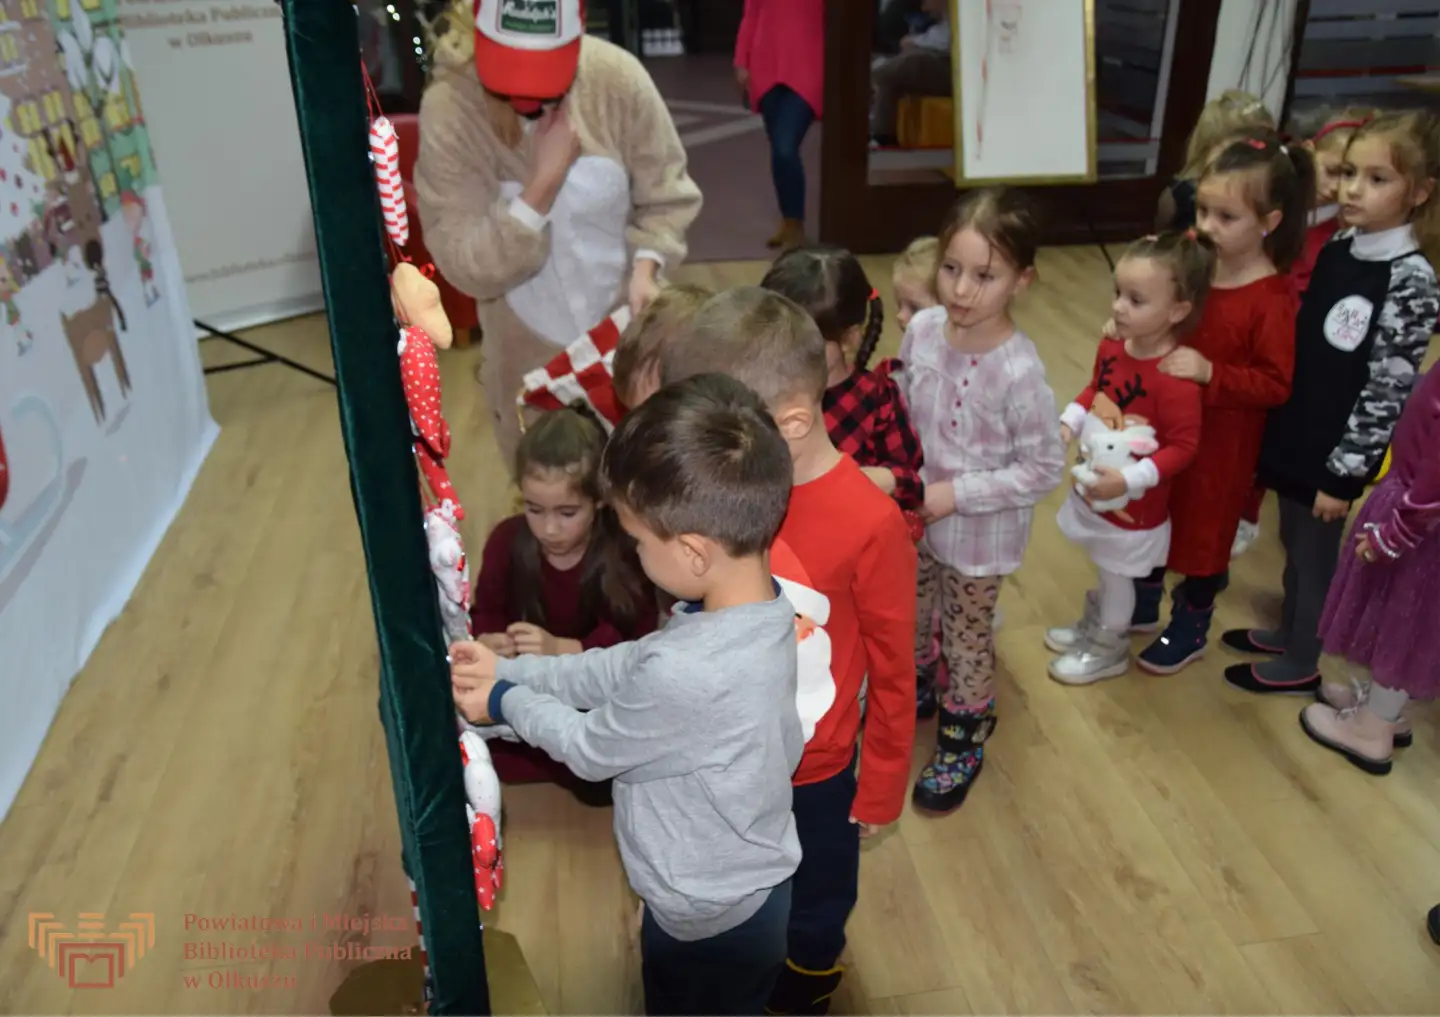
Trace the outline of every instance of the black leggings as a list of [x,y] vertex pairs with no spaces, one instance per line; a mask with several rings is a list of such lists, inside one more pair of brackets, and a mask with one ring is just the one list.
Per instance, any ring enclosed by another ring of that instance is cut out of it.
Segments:
[[[1191,606],[1204,610],[1212,608],[1216,597],[1228,580],[1228,571],[1208,576],[1186,576],[1180,585],[1184,588],[1185,599]],[[1163,584],[1167,568],[1160,566],[1153,570],[1143,582],[1155,584]]]

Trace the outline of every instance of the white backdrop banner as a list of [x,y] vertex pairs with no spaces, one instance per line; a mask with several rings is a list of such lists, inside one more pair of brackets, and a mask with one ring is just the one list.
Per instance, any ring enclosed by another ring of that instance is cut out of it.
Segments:
[[0,34],[0,705],[0,816],[8,809],[75,674],[125,603],[179,507],[218,430],[211,419],[179,263],[155,173],[135,85],[109,0],[4,0]]
[[121,23],[145,99],[144,119],[161,166],[192,310],[197,319],[221,329],[233,330],[319,309],[324,305],[302,152],[300,147],[279,5],[271,0],[119,0]]

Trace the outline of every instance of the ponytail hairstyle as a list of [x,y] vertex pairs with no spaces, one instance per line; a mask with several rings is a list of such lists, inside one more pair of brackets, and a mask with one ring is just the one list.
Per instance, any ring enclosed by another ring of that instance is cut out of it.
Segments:
[[1378,137],[1388,144],[1391,161],[1396,171],[1407,180],[1412,194],[1428,189],[1428,196],[1411,210],[1410,222],[1423,252],[1432,264],[1440,264],[1440,197],[1436,194],[1437,181],[1440,177],[1440,122],[1434,114],[1420,110],[1381,113],[1358,127],[1350,140],[1351,145],[1363,138]]
[[794,249],[780,256],[761,281],[761,287],[789,298],[807,312],[815,322],[825,340],[843,346],[850,329],[863,325],[863,335],[853,358],[855,370],[865,370],[881,336],[884,320],[882,301],[855,255],[841,247],[809,246]]
[[1263,248],[1280,274],[1288,271],[1303,249],[1309,208],[1315,193],[1315,168],[1312,154],[1300,144],[1286,144],[1274,131],[1257,131],[1231,141],[1203,171],[1201,181],[1232,174],[1240,175],[1245,198],[1257,216],[1263,218],[1278,210],[1281,214],[1280,223],[1264,237]]
[[1217,261],[1215,245],[1208,236],[1193,229],[1182,231],[1173,231],[1145,237],[1134,242],[1126,249],[1121,259],[1146,259],[1165,268],[1171,275],[1176,301],[1192,303],[1191,314],[1173,329],[1176,335],[1183,335],[1192,331],[1199,323],[1212,282]]
[[[646,597],[646,585],[615,512],[603,502],[599,472],[606,441],[605,429],[582,399],[565,408],[545,413],[523,434],[516,452],[515,475],[519,481],[528,476],[551,478],[556,472],[568,478],[575,492],[595,503],[595,515],[587,548],[580,564],[580,626],[587,631],[596,627],[603,612],[623,634],[633,629]],[[548,624],[542,594],[543,550],[528,525],[520,528],[511,549],[509,598],[520,620],[544,627]]]
[[1243,132],[1256,130],[1273,131],[1276,125],[1269,111],[1257,96],[1230,88],[1204,106],[1187,142],[1186,161],[1179,175],[1180,179],[1199,180],[1215,149],[1224,143],[1227,138]]

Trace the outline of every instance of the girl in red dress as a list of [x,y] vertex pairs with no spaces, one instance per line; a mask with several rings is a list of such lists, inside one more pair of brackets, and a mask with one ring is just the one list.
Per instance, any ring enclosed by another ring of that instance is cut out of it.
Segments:
[[[1164,632],[1139,655],[1139,666],[1157,675],[1175,673],[1204,654],[1216,594],[1224,586],[1234,538],[1251,491],[1267,410],[1285,402],[1289,395],[1294,359],[1294,330],[1297,304],[1287,272],[1302,250],[1307,226],[1306,213],[1314,188],[1314,167],[1310,152],[1268,133],[1233,141],[1203,172],[1197,190],[1197,225],[1214,243],[1217,253],[1216,275],[1200,324],[1188,343],[1162,359],[1159,369],[1170,376],[1199,382],[1203,395],[1201,439],[1193,464],[1176,478],[1170,498],[1172,530],[1168,567],[1185,578],[1174,590],[1172,616]],[[1165,570],[1162,566],[1137,583],[1132,629],[1157,630]]]
[[[589,414],[570,407],[543,414],[524,434],[517,449],[515,469],[524,503],[523,514],[500,521],[487,540],[473,593],[472,624],[477,640],[501,656],[571,654],[639,638],[656,628],[658,604],[653,586],[645,579],[630,543],[599,493],[598,471],[606,439],[600,424]],[[609,785],[581,781],[541,750],[519,743],[494,739],[489,744],[496,771],[504,783],[551,781],[571,788],[586,802],[607,803]]]

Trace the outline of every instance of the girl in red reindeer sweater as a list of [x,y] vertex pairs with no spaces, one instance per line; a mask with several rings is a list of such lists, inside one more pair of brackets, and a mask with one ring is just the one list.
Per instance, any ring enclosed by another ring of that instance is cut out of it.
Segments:
[[[1057,521],[1064,535],[1088,551],[1099,573],[1098,588],[1087,593],[1082,618],[1071,626],[1052,628],[1045,635],[1046,646],[1060,655],[1048,666],[1051,677],[1064,684],[1081,685],[1124,674],[1130,667],[1128,634],[1135,605],[1135,582],[1166,562],[1170,541],[1169,499],[1171,480],[1193,460],[1200,438],[1201,394],[1197,383],[1160,372],[1158,364],[1179,346],[1179,337],[1198,322],[1215,264],[1213,245],[1191,231],[1144,238],[1131,246],[1117,265],[1113,319],[1116,336],[1101,340],[1091,383],[1062,414],[1062,437],[1067,443],[1082,431],[1118,425],[1145,445],[1131,450],[1145,457],[1121,469],[1094,465],[1098,480],[1087,488],[1078,484],[1060,510]],[[1108,508],[1128,496],[1128,504]]]

